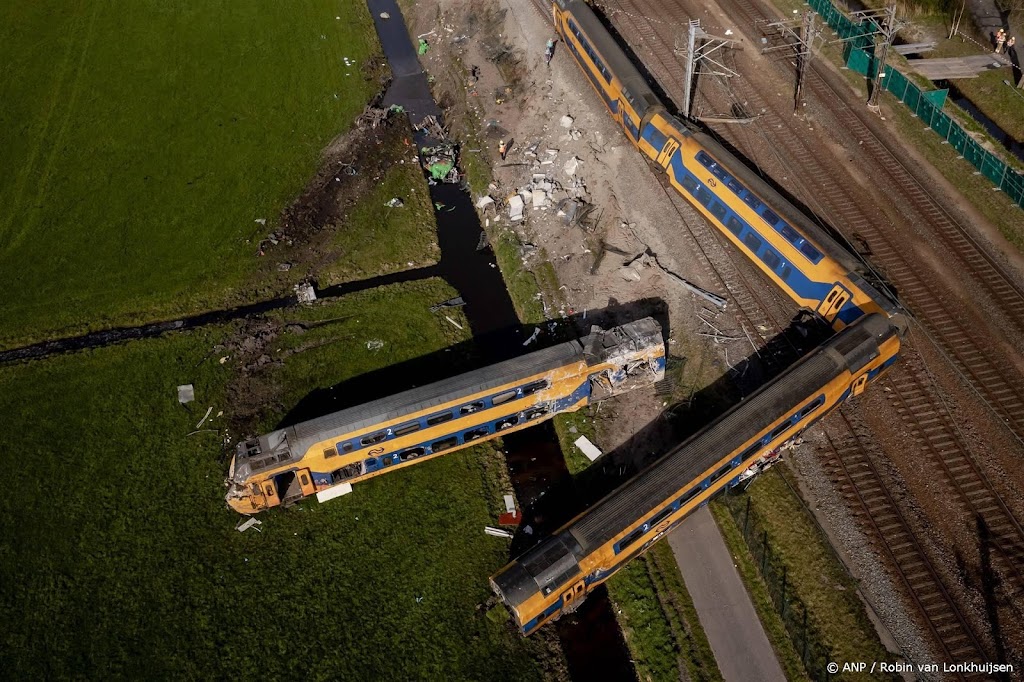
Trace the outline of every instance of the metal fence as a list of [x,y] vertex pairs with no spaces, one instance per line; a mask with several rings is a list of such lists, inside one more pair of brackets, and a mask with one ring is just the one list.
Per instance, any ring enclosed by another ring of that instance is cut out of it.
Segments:
[[[1024,207],[1024,174],[1017,171],[986,149],[947,114],[943,111],[947,90],[924,91],[900,72],[889,66],[882,79],[885,89],[910,108],[912,112],[956,150],[959,154],[1019,206]],[[845,41],[843,57],[849,69],[873,79],[879,67],[875,54],[874,34],[879,29],[870,21],[856,22],[827,0],[807,0],[810,7],[821,16],[835,33]]]
[[787,581],[787,568],[773,550],[768,540],[768,535],[756,513],[751,511],[750,498],[745,495],[727,495],[722,498],[733,516],[755,561],[768,590],[772,603],[783,622],[790,639],[810,678],[826,682],[832,678],[828,670],[828,665],[832,660],[831,649],[821,641],[821,637],[812,623],[808,622],[807,606],[794,595]]

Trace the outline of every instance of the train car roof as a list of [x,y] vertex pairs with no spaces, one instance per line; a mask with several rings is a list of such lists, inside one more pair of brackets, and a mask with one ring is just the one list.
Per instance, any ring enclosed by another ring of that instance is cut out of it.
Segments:
[[289,450],[293,459],[300,456],[315,443],[355,431],[465,397],[470,394],[501,386],[521,378],[544,372],[583,359],[583,345],[578,341],[574,340],[423,386],[411,389],[294,425],[260,437],[261,446],[265,452],[273,449],[283,431],[288,437]]
[[567,529],[579,543],[584,553],[592,551],[642,518],[656,511],[657,506],[700,479],[702,474],[730,453],[735,453],[754,435],[761,432],[803,400],[815,397],[832,377],[847,366],[847,355],[862,363],[864,353],[870,351],[879,336],[892,327],[882,316],[872,315],[832,339],[777,379],[748,398],[707,429],[687,441],[600,501]]

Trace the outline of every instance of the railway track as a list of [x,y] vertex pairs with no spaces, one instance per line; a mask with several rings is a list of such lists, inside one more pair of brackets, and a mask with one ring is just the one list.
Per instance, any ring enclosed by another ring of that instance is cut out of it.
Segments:
[[830,430],[825,436],[831,451],[824,454],[824,464],[832,470],[832,481],[851,507],[856,517],[874,530],[874,535],[895,568],[898,576],[936,643],[949,661],[983,661],[990,660],[978,638],[944,585],[942,579],[887,488],[882,484],[880,474],[873,461],[883,455],[877,453],[870,437],[863,435],[864,429],[846,414],[847,408],[842,408],[835,413],[832,423],[839,422],[844,428]]

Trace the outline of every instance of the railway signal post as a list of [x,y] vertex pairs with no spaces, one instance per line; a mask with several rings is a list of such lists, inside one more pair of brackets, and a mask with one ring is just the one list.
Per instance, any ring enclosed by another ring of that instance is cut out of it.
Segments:
[[[735,71],[727,67],[721,62],[715,59],[711,55],[718,50],[725,47],[731,48],[735,46],[735,40],[715,36],[707,33],[701,28],[699,19],[690,19],[688,26],[688,38],[687,47],[684,51],[677,48],[676,52],[683,52],[687,57],[683,107],[682,112],[686,118],[693,118],[692,111],[692,96],[696,83],[696,77],[701,73],[731,77],[738,75]],[[704,64],[707,70],[699,71],[699,64]]]

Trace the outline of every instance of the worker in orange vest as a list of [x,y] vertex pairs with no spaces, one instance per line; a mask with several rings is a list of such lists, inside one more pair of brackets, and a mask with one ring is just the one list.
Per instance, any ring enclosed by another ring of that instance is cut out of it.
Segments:
[[505,140],[500,140],[498,149],[501,160],[505,160],[507,152],[507,148]]

